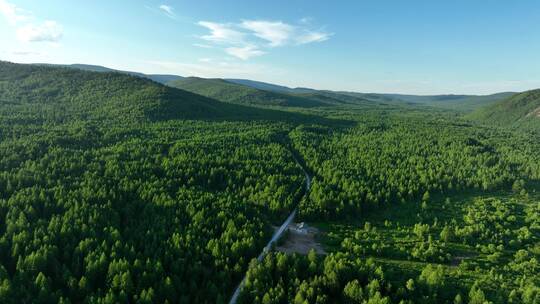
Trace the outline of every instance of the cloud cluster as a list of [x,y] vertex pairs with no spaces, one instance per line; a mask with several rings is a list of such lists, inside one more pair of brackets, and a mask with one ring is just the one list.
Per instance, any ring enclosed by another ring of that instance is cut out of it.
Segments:
[[289,40],[299,38],[294,35],[295,27],[280,21],[276,22],[269,21],[255,20],[253,21],[244,21],[241,23],[241,27],[250,31],[252,31],[255,36],[268,42],[270,47],[274,47],[281,46],[285,45]]
[[172,19],[176,19],[176,15],[174,11],[174,8],[168,5],[163,4],[159,6],[159,9],[168,17]]
[[23,10],[15,5],[5,0],[0,0],[0,13],[12,27],[16,28],[16,35],[19,40],[25,42],[57,42],[63,37],[63,27],[55,21],[46,20],[46,21],[36,24],[35,19],[31,13]]
[[263,55],[267,53],[268,49],[292,45],[299,45],[317,42],[321,42],[327,40],[332,34],[322,30],[313,30],[308,27],[308,19],[304,18],[297,26],[280,21],[256,20],[244,20],[239,23],[219,23],[207,21],[201,21],[196,24],[206,28],[210,33],[200,36],[199,38],[216,45],[223,46],[226,53],[237,58],[244,60],[254,57]]
[[46,21],[41,24],[37,25],[32,24],[28,24],[17,29],[16,34],[19,40],[29,42],[40,42],[44,41],[53,42],[58,42],[62,37],[63,33],[63,29],[57,22],[53,21]]
[[245,33],[239,31],[233,28],[235,26],[231,24],[224,24],[205,21],[201,21],[197,24],[206,28],[211,32],[209,34],[199,37],[207,41],[215,43],[234,44],[240,44],[244,43],[245,37]]
[[27,13],[13,4],[10,3],[4,0],[0,0],[0,12],[4,17],[10,25],[14,26],[15,25],[19,22],[26,21],[28,18]]
[[243,47],[229,47],[225,49],[226,53],[230,55],[238,58],[244,60],[246,60],[252,57],[260,56],[267,53],[257,48],[259,47],[252,45],[247,45]]

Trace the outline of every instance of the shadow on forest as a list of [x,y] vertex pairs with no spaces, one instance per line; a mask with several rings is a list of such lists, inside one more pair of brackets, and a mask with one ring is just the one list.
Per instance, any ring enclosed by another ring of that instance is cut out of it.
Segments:
[[[263,107],[227,103],[211,98],[174,88],[170,88],[169,96],[172,101],[153,115],[151,120],[156,121],[183,119],[201,120],[210,122],[235,121],[243,122],[248,121],[264,121],[288,123],[299,124],[319,124],[337,127],[347,127],[352,126],[356,123],[352,120],[328,118],[319,115],[309,114],[298,112],[302,109],[294,108],[288,109],[284,107],[281,109],[271,109]],[[186,112],[184,100],[191,101],[189,112]]]

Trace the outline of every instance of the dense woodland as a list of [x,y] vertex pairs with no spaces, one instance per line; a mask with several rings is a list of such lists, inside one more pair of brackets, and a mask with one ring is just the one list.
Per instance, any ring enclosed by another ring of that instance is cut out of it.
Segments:
[[538,303],[540,299],[540,264],[538,260],[540,245],[540,198],[516,193],[505,195],[499,193],[498,197],[479,195],[462,196],[456,202],[447,198],[427,206],[419,204],[405,208],[393,208],[377,214],[364,216],[360,221],[342,221],[322,222],[318,224],[327,231],[324,242],[333,252],[325,257],[315,255],[314,251],[306,256],[277,253],[267,256],[262,263],[252,264],[248,273],[246,286],[241,301],[245,303],[476,303]]
[[182,79],[168,82],[168,85],[191,92],[212,98],[218,98],[222,101],[239,104],[275,106],[311,107],[324,106],[325,103],[315,99],[305,98],[301,96],[277,93],[248,87],[233,83],[220,79],[207,79],[192,77]]
[[[87,72],[73,69],[0,63],[0,303],[225,303],[247,270],[246,284],[238,302],[249,303],[540,303],[540,183],[540,133],[533,128],[520,129],[480,124],[460,118],[460,113],[421,106],[380,103],[321,93],[309,98],[337,98],[323,106],[295,104],[295,108],[251,107],[205,97],[125,74]],[[273,233],[272,225],[279,224],[297,205],[301,218],[322,228],[321,242],[330,254],[324,256],[269,253],[260,264],[254,260]],[[314,178],[310,192],[303,197],[304,174],[293,154]]]
[[394,203],[405,204],[411,201],[427,200],[431,195],[442,194],[450,195],[471,190],[493,191],[499,189],[509,189],[514,183],[540,179],[540,153],[540,142],[537,134],[517,133],[496,129],[481,128],[439,119],[434,120],[425,117],[395,115],[388,117],[375,113],[366,115],[355,127],[341,130],[324,127],[299,127],[291,133],[291,138],[315,176],[309,199],[303,201],[301,211],[308,218],[360,216],[365,211]]

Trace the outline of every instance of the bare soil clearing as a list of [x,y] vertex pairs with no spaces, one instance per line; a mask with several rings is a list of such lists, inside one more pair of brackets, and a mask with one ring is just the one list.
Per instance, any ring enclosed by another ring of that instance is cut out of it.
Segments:
[[321,244],[316,241],[316,236],[319,232],[317,228],[311,227],[299,230],[297,224],[291,223],[288,228],[288,233],[284,236],[286,239],[282,245],[276,247],[276,250],[286,253],[296,253],[304,255],[307,255],[311,249],[314,249],[317,254],[324,255],[328,253],[322,248]]
[[531,112],[526,115],[526,117],[540,117],[540,107],[537,108]]

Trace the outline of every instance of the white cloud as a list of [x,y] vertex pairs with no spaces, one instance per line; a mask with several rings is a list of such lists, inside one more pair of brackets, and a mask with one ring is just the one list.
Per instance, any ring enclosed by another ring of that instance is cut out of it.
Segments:
[[241,26],[246,29],[252,31],[255,36],[265,40],[269,42],[271,47],[281,46],[287,43],[288,40],[290,40],[294,33],[295,27],[280,21],[274,22],[270,21],[258,20],[249,20],[241,22]]
[[251,45],[246,45],[248,46],[240,47],[230,47],[225,49],[226,53],[233,56],[243,60],[247,60],[253,57],[264,55],[265,53],[264,51],[260,50],[255,46]]
[[13,26],[15,25],[19,22],[25,21],[29,19],[28,13],[19,8],[15,5],[8,2],[4,0],[0,0],[0,12],[8,22],[9,24]]
[[63,30],[61,25],[54,21],[46,21],[39,25],[28,24],[24,26],[17,29],[16,33],[19,40],[26,42],[58,42],[62,38],[63,34]]
[[171,6],[166,5],[162,4],[164,5],[160,5],[159,8],[167,13],[172,15],[174,14],[173,9]]
[[[266,54],[269,48],[299,45],[324,41],[329,39],[332,34],[325,31],[309,29],[308,25],[312,22],[310,18],[304,18],[296,25],[289,24],[282,21],[260,20],[244,20],[239,23],[219,23],[207,21],[201,21],[196,24],[209,29],[209,34],[198,37],[210,43],[217,47],[222,47],[226,53],[240,59],[245,60]],[[209,45],[193,44],[196,46],[208,48]]]
[[245,34],[241,32],[234,29],[232,25],[228,24],[218,23],[205,21],[201,21],[197,24],[210,30],[210,34],[201,36],[202,39],[212,42],[222,43],[235,44],[243,43]]
[[315,42],[321,42],[327,40],[328,40],[331,35],[331,34],[324,32],[311,31],[307,31],[297,37],[296,38],[296,42],[299,44],[305,44]]
[[0,0],[0,12],[11,26],[15,28],[16,35],[19,40],[26,42],[57,42],[63,37],[63,29],[61,25],[55,21],[48,20],[39,24],[35,22],[34,18],[31,13],[21,9],[15,5],[10,3],[5,0]]
[[168,17],[174,19],[176,18],[176,15],[174,11],[174,8],[168,5],[163,4],[159,6],[159,9]]

